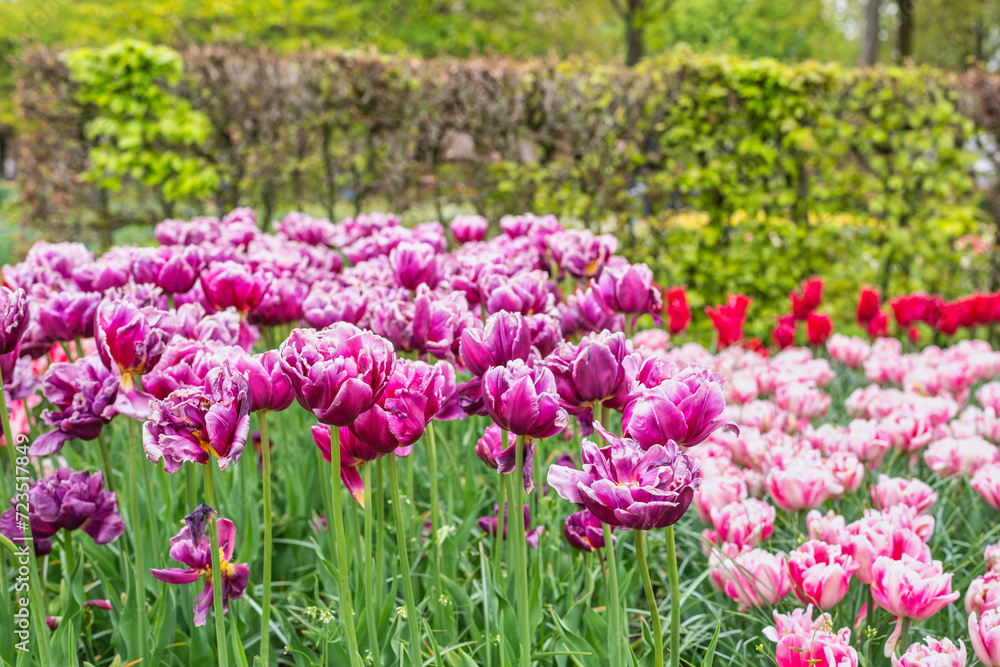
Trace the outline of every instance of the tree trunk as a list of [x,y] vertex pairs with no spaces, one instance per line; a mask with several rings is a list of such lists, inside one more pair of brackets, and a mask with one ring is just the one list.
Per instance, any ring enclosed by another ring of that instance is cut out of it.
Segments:
[[898,40],[899,62],[903,63],[912,56],[913,50],[914,16],[914,0],[898,0],[898,5],[900,16],[900,21],[898,31]]
[[880,0],[867,0],[865,15],[865,23],[861,55],[861,65],[871,66],[877,63],[880,38],[879,40],[880,27],[879,18]]
[[640,15],[642,8],[643,0],[626,0],[626,8],[621,14],[625,29],[626,51],[626,66],[633,67],[644,57],[644,38]]

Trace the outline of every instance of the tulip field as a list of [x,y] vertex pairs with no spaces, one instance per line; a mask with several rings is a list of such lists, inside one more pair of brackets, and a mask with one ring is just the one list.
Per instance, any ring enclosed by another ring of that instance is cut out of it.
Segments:
[[[266,234],[250,209],[236,209],[222,219],[165,220],[156,227],[157,247],[115,246],[97,257],[80,244],[38,242],[20,263],[4,266],[0,302],[0,371],[4,445],[0,490],[12,500],[0,517],[5,593],[0,604],[0,661],[7,666],[252,665],[420,667],[719,667],[1000,666],[1000,352],[973,336],[996,319],[998,296],[888,295],[862,288],[855,322],[838,322],[822,312],[823,276],[804,281],[768,342],[744,338],[743,327],[753,295],[732,294],[725,303],[692,314],[682,285],[659,285],[650,269],[619,256],[615,237],[565,227],[554,216],[508,215],[494,224],[476,215],[407,227],[393,214],[364,214],[336,223],[293,212]],[[712,320],[714,341],[687,340],[688,323],[700,316]],[[943,345],[923,345],[918,327],[928,326]]]

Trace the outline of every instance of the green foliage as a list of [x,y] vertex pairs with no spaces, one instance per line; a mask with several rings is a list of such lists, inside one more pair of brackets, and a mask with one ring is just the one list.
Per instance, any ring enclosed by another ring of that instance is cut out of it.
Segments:
[[76,99],[79,104],[93,106],[96,114],[84,127],[84,135],[91,143],[88,153],[91,165],[80,177],[114,192],[120,190],[123,179],[133,179],[160,192],[166,201],[188,198],[198,200],[212,193],[218,185],[218,173],[197,151],[205,142],[211,130],[210,120],[206,115],[193,109],[190,102],[172,93],[169,88],[177,86],[184,71],[184,64],[178,53],[168,48],[127,39],[101,50],[81,49],[64,54],[72,79],[78,85]]

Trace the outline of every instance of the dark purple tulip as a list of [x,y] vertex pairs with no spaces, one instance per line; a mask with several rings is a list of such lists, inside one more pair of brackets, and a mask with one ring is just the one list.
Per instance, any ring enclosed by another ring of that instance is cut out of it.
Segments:
[[414,238],[413,231],[402,227],[395,226],[384,229],[370,236],[364,237],[359,239],[343,250],[352,264],[356,265],[363,261],[372,259],[383,255],[387,255],[400,243],[418,240]]
[[450,222],[449,227],[456,242],[461,244],[482,241],[486,234],[489,224],[487,220],[481,216],[475,215],[465,215],[461,216],[457,216]]
[[337,231],[335,225],[327,219],[319,219],[300,212],[291,212],[282,220],[279,229],[289,239],[313,245],[321,245],[330,244],[333,240]]
[[483,328],[468,328],[462,333],[460,347],[460,357],[464,365],[473,375],[481,377],[492,366],[502,366],[515,359],[527,361],[531,352],[532,341],[530,327],[523,314],[501,311],[490,316]]
[[436,254],[434,248],[426,243],[419,243],[403,242],[396,246],[389,254],[389,259],[397,284],[404,289],[414,290],[420,285],[427,285],[432,288],[436,285],[437,279]]
[[568,336],[580,331],[587,332],[599,332],[604,330],[615,331],[624,331],[624,315],[616,313],[595,296],[593,287],[585,291],[578,290],[567,298],[566,302],[560,305],[561,328],[564,335]]
[[[119,513],[116,494],[105,490],[102,473],[78,472],[64,466],[48,477],[37,480],[28,491],[29,520],[38,555],[44,555],[46,545],[39,545],[39,541],[48,540],[61,529],[69,531],[81,529],[97,543],[102,545],[116,540],[124,531],[124,523]],[[12,541],[19,542],[23,540],[23,533],[15,524],[15,507],[4,512],[0,522],[0,531]],[[12,505],[16,505],[16,499],[12,499]]]
[[[350,427],[353,434],[372,449],[384,454],[412,446],[423,434],[428,424],[438,413],[454,391],[454,371],[448,362],[439,362],[433,366],[424,362],[399,359],[387,381],[383,395],[370,409],[362,413]],[[397,452],[402,455],[409,452]]]
[[3,378],[4,388],[14,400],[26,399],[37,391],[41,383],[39,378],[33,374],[32,364],[29,358],[21,355],[21,351],[18,349],[6,355],[0,355],[0,372]]
[[362,290],[352,287],[343,287],[336,283],[329,281],[320,281],[312,286],[303,303],[303,318],[311,326],[320,330],[336,322],[346,322],[358,326],[368,309],[368,297]]
[[48,341],[61,342],[71,341],[78,337],[87,338],[94,336],[94,322],[97,309],[102,299],[100,294],[93,292],[71,291],[57,291],[47,300],[38,304],[38,324]]
[[586,230],[570,230],[554,233],[546,238],[546,244],[558,266],[573,278],[590,278],[600,274],[606,263],[618,248],[618,240],[612,235],[608,234],[597,236]]
[[26,292],[22,289],[12,290],[5,286],[0,286],[0,354],[8,354],[16,350],[29,323],[29,306]]
[[526,315],[552,312],[557,302],[555,285],[543,271],[528,271],[509,277],[499,274],[491,274],[486,276],[481,284],[481,288],[484,295],[483,302],[487,313],[494,313],[505,310]]
[[155,285],[166,294],[184,293],[190,290],[197,280],[202,262],[202,255],[198,246],[164,246],[157,248],[147,248],[137,249],[133,254],[131,269],[135,282]]
[[303,318],[303,303],[309,292],[309,287],[304,283],[292,278],[278,278],[271,281],[269,289],[251,315],[251,321],[255,324],[271,326],[282,324],[296,323]]
[[[190,584],[205,576],[205,585],[201,592],[194,600],[194,620],[196,628],[205,625],[208,613],[215,601],[212,582],[211,541],[205,530],[205,516],[215,512],[206,505],[202,505],[186,518],[186,524],[170,541],[170,557],[188,568],[150,569],[151,574],[159,580],[173,584]],[[220,572],[222,577],[223,613],[227,613],[229,601],[243,596],[249,580],[249,565],[231,563],[236,542],[236,528],[231,520],[219,517],[216,522],[220,552]]]
[[482,380],[483,398],[487,412],[500,427],[515,434],[538,438],[549,437],[558,433],[568,426],[568,414],[560,404],[554,377],[549,369],[542,367],[531,368],[522,360],[514,360],[505,365],[491,368],[484,375]]
[[633,352],[624,359],[622,364],[625,372],[625,380],[617,393],[611,398],[604,402],[605,406],[620,412],[624,410],[633,394],[646,388],[655,387],[678,374],[677,365],[670,359],[660,356],[652,356],[644,357],[638,352]]
[[234,261],[225,261],[212,264],[201,273],[201,284],[207,301],[215,310],[224,310],[234,306],[239,313],[245,314],[257,307],[265,296],[270,284],[269,276],[262,274],[254,274],[244,265]]
[[542,363],[553,372],[560,397],[565,407],[574,414],[612,396],[620,389],[626,377],[622,363],[628,351],[624,334],[606,332],[592,333],[582,339],[578,346],[565,341]]
[[[495,469],[501,474],[512,474],[516,468],[516,459],[515,438],[511,437],[507,448],[503,445],[501,428],[495,424],[490,424],[484,434],[478,441],[476,447],[476,452],[480,459],[490,467]],[[530,440],[524,454],[523,471],[523,480],[525,491],[531,493],[534,489],[534,482],[531,474],[534,451],[534,442]]]
[[261,365],[268,379],[268,389],[266,397],[258,395],[264,393],[255,386],[251,383],[251,391],[253,398],[254,411],[262,410],[267,411],[282,411],[288,408],[296,398],[291,385],[281,366],[278,350],[269,350],[264,353],[252,356],[253,360]]
[[322,423],[339,426],[349,426],[363,412],[371,408],[381,397],[395,361],[395,356],[391,345],[385,339],[341,321],[321,331],[294,329],[279,349],[281,367],[288,378],[300,404],[315,415]]
[[[533,549],[537,549],[540,535],[544,532],[544,525],[531,530],[527,530],[531,524],[530,512],[528,505],[523,505],[525,533],[525,539],[528,545]],[[492,537],[496,537],[499,527],[499,504],[494,504],[494,514],[489,516],[481,517],[477,520],[480,529]],[[508,507],[505,502],[504,511],[504,527],[502,537],[503,541],[507,539],[509,522],[508,517]]]
[[616,312],[635,315],[647,313],[658,313],[662,308],[662,298],[659,290],[653,283],[653,272],[643,263],[633,265],[609,265],[592,284],[596,296],[610,309]]
[[143,424],[143,446],[148,460],[155,462],[162,457],[166,473],[176,473],[185,461],[207,465],[214,457],[223,471],[229,464],[239,460],[248,438],[250,421],[249,415],[250,399],[245,379],[237,373],[228,373],[218,379],[209,390],[196,387],[178,388],[164,399],[152,401],[150,418]]
[[609,445],[601,448],[587,439],[582,442],[583,470],[554,465],[550,467],[547,479],[549,485],[565,500],[583,505],[603,523],[628,529],[649,530],[674,524],[683,516],[692,501],[694,492],[700,485],[700,471],[697,461],[684,453],[671,441],[665,445],[655,445],[645,451],[634,440],[617,438],[595,422],[594,426]]
[[564,535],[571,546],[576,549],[586,552],[593,552],[604,548],[605,544],[602,522],[588,510],[584,509],[568,516],[564,524]]
[[662,445],[669,441],[674,441],[684,446],[691,446],[700,443],[714,431],[724,426],[736,429],[735,425],[724,424],[719,418],[725,409],[725,399],[722,387],[724,381],[719,374],[696,366],[692,366],[654,387],[637,390],[625,408],[622,419],[623,431],[627,436],[634,439],[647,449],[654,445]]
[[463,295],[456,292],[450,292],[444,295],[421,286],[417,291],[413,304],[414,308],[411,341],[415,349],[430,354],[439,359],[453,360],[459,351],[461,338],[465,330],[472,326],[478,326],[478,318],[469,311],[468,305]]
[[[356,437],[348,428],[339,427],[339,438],[341,469],[341,480],[354,499],[363,507],[365,503],[365,488],[358,468],[365,463],[372,461],[387,453],[373,449]],[[331,462],[331,436],[329,427],[317,425],[310,428],[314,441],[326,461]]]
[[42,386],[43,394],[53,407],[42,412],[41,419],[54,429],[38,436],[32,444],[29,453],[34,456],[43,456],[57,453],[65,441],[75,438],[87,441],[97,438],[103,426],[109,422],[115,413],[113,408],[117,395],[119,383],[102,363],[95,353],[68,363],[57,363],[50,366],[45,375]]

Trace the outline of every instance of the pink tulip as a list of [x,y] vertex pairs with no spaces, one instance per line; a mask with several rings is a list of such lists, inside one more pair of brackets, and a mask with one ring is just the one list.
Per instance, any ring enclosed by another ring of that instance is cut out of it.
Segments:
[[807,531],[810,540],[820,540],[829,544],[841,544],[850,538],[846,525],[846,521],[843,516],[836,514],[834,510],[829,510],[824,516],[817,510],[811,510],[807,515]]
[[784,637],[778,642],[775,659],[778,667],[858,667],[858,654],[851,645],[849,628],[843,628],[837,633],[820,630],[811,633],[791,634]]
[[871,488],[871,496],[876,508],[883,509],[899,505],[903,505],[913,508],[919,513],[927,512],[937,501],[938,496],[929,485],[918,479],[891,478],[884,474],[879,476],[877,485]]
[[983,498],[989,505],[995,509],[1000,510],[1000,464],[994,463],[982,467],[976,471],[971,480],[971,485]]
[[855,336],[850,337],[835,333],[827,342],[828,351],[833,359],[852,368],[860,368],[871,353],[871,345],[866,341]]
[[924,563],[931,562],[930,549],[913,531],[893,525],[887,521],[879,519],[873,522],[859,521],[848,526],[848,530],[853,535],[846,549],[860,566],[854,576],[863,584],[872,584],[875,576],[873,572],[874,562],[883,557],[898,560],[905,557]]
[[712,524],[711,512],[715,509],[720,509],[732,503],[736,503],[747,498],[748,490],[742,475],[738,470],[728,471],[726,473],[709,477],[705,476],[708,471],[703,463],[703,477],[700,489],[695,494],[695,508],[700,518],[707,524]]
[[885,556],[878,557],[872,567],[871,595],[876,603],[898,618],[897,627],[887,640],[885,650],[890,655],[903,628],[903,619],[927,620],[959,597],[959,592],[951,590],[951,574],[944,573],[940,561],[924,562],[905,555],[897,561]]
[[710,541],[717,544],[723,542],[731,543],[741,548],[758,546],[772,534],[776,513],[774,508],[765,502],[754,498],[749,498],[740,502],[733,502],[719,509],[714,508],[710,509],[710,518],[715,531],[708,531]]
[[794,634],[803,634],[808,635],[818,631],[829,631],[832,627],[832,616],[828,613],[822,613],[813,620],[813,605],[809,604],[805,609],[799,608],[787,614],[780,613],[776,610],[771,611],[775,625],[763,628],[762,634],[771,641],[777,642],[784,636]]
[[981,616],[973,612],[969,617],[968,626],[972,646],[976,655],[985,667],[1000,667],[1000,610],[985,611]]
[[974,436],[962,438],[944,438],[933,443],[924,451],[924,460],[927,464],[939,477],[946,478],[973,474],[980,468],[992,463],[997,463],[1000,459],[997,448],[982,438]]
[[725,571],[722,582],[724,593],[739,603],[739,608],[745,611],[750,608],[774,605],[791,591],[791,582],[788,575],[787,562],[784,553],[770,553],[762,549],[753,549],[721,563],[718,567]]
[[974,579],[967,590],[964,600],[965,609],[967,613],[975,612],[980,614],[1000,608],[1000,573],[994,572],[988,572],[987,574]]
[[844,488],[837,482],[827,468],[820,462],[804,459],[794,459],[783,469],[776,468],[770,471],[765,481],[765,486],[774,501],[780,508],[792,512],[816,508],[832,495],[839,495]]
[[793,585],[793,591],[802,603],[813,604],[824,611],[832,608],[843,599],[849,589],[851,577],[859,567],[850,556],[842,552],[840,546],[827,544],[816,539],[805,543],[789,554],[788,559],[789,571]]
[[927,636],[922,643],[913,643],[899,659],[892,655],[892,667],[966,667],[967,661],[967,653],[963,642],[959,641],[959,645],[955,646],[949,639],[937,640]]
[[857,456],[851,453],[840,451],[832,454],[826,461],[828,469],[835,480],[844,488],[844,492],[849,491],[853,492],[859,489],[864,479],[865,468]]

